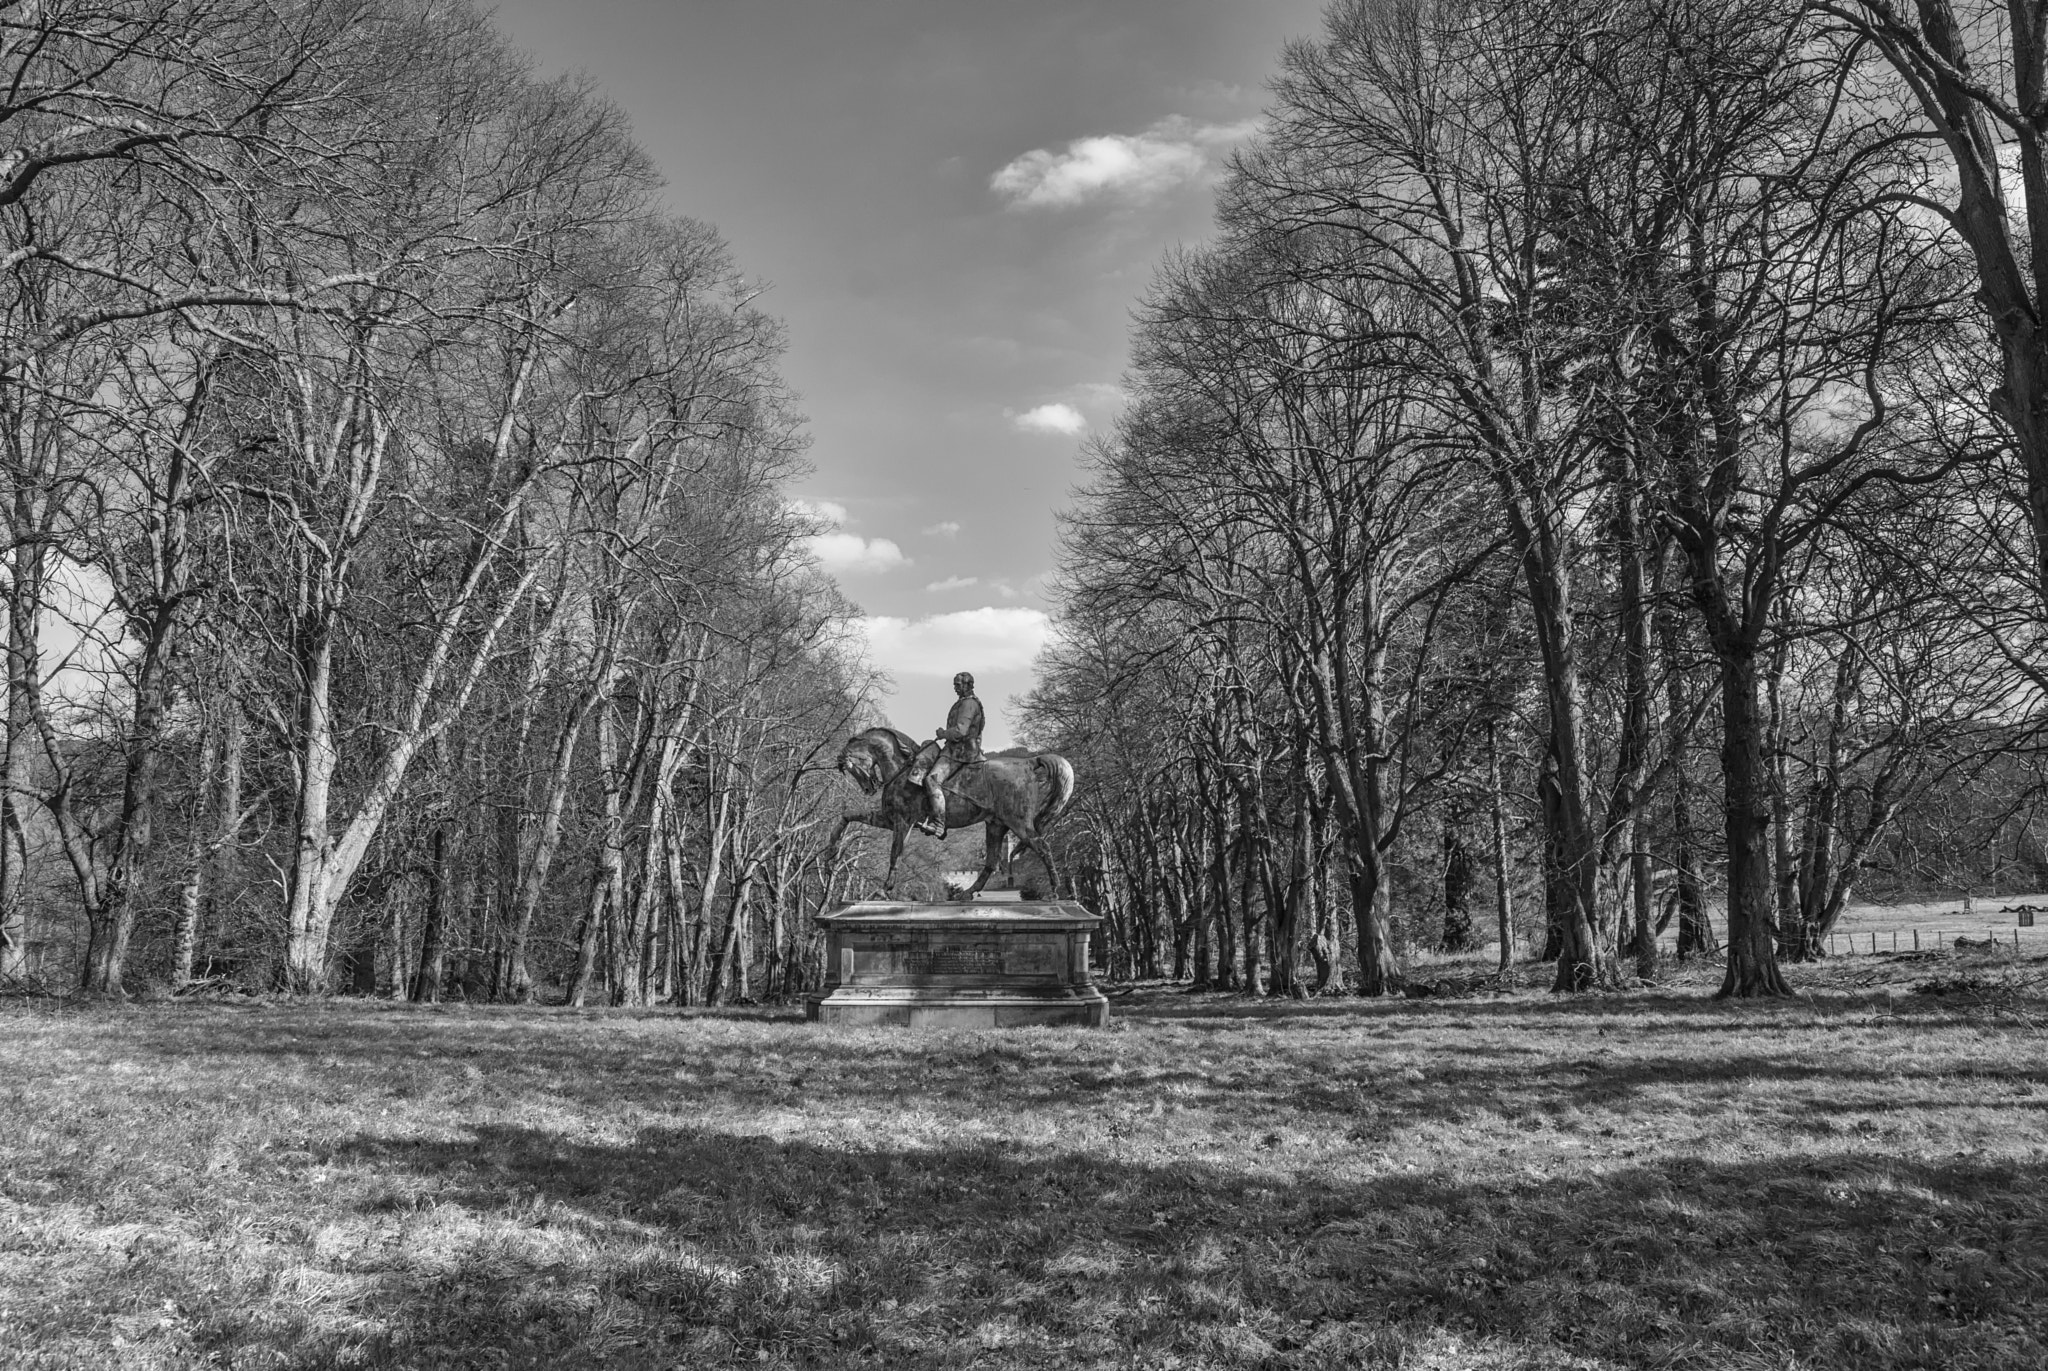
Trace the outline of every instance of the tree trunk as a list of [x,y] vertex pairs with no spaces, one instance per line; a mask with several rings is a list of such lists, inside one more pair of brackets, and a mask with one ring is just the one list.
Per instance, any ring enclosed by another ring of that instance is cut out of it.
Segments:
[[1543,818],[1542,868],[1545,918],[1545,940],[1540,959],[1546,963],[1555,963],[1563,954],[1567,878],[1564,873],[1565,859],[1559,847],[1565,821],[1556,813],[1561,802],[1555,779],[1554,759],[1546,752],[1537,780],[1539,812]]
[[295,846],[287,893],[285,955],[280,974],[280,988],[297,993],[314,993],[326,989],[328,978],[328,935],[334,906],[327,889],[333,845],[329,825],[330,790],[337,757],[330,698],[333,648],[331,626],[322,616],[303,630],[307,637],[302,647],[298,741],[300,772],[295,820]]
[[1340,994],[1346,991],[1343,933],[1344,925],[1329,863],[1321,859],[1322,848],[1319,840],[1312,855],[1310,904],[1315,911],[1317,931],[1311,945],[1317,966],[1317,979],[1312,989],[1315,994]]
[[787,960],[783,943],[786,935],[782,893],[786,888],[787,871],[785,867],[768,895],[768,945],[764,965],[761,991],[763,998],[773,1001],[787,996]]
[[[133,711],[124,744],[123,793],[111,842],[112,854],[99,900],[106,925],[95,924],[89,944],[86,990],[118,991],[137,916],[137,905],[155,838],[164,723],[171,705],[173,665],[180,646],[179,614],[190,590],[189,541],[189,446],[182,440],[168,444],[169,462],[161,492],[149,511],[154,555],[146,594],[132,607],[131,622],[140,626],[141,650],[133,686]],[[204,383],[185,410],[187,436],[197,423],[204,393]]]
[[1790,992],[1776,959],[1771,912],[1773,894],[1770,843],[1772,788],[1766,758],[1754,655],[1724,649],[1721,654],[1723,729],[1722,759],[1725,791],[1724,815],[1728,862],[1727,965],[1718,997],[1788,996]]
[[[27,901],[29,852],[26,843],[25,808],[32,796],[36,698],[40,683],[40,612],[46,552],[41,538],[29,537],[17,542],[11,553],[11,574],[7,602],[7,655],[5,664],[7,731],[0,763],[0,978],[23,977],[27,972],[26,951],[29,932]],[[14,520],[17,530],[32,512],[26,490],[15,492]]]
[[[598,685],[589,683],[579,694],[565,718],[555,741],[543,799],[541,821],[530,858],[522,871],[514,898],[510,945],[513,999],[530,1003],[533,998],[533,983],[527,951],[533,921],[544,896],[552,864],[560,844],[567,799],[571,787],[574,756],[587,719],[599,696]],[[609,675],[611,657],[606,653],[600,663],[603,673]]]
[[[1302,931],[1312,910],[1312,833],[1305,738],[1295,759],[1295,810],[1290,843],[1289,872],[1274,927],[1272,989],[1273,995],[1300,998],[1304,993],[1299,976],[1299,954]],[[1316,947],[1311,940],[1311,954],[1316,966],[1318,990],[1327,978],[1327,951]]]
[[1360,977],[1357,993],[1362,996],[1376,997],[1396,992],[1402,983],[1402,973],[1393,952],[1388,919],[1389,892],[1386,868],[1375,850],[1360,855],[1352,873],[1351,885]]
[[1657,961],[1656,938],[1652,912],[1653,894],[1652,887],[1653,870],[1649,853],[1637,842],[1630,856],[1630,888],[1633,905],[1636,966],[1638,978],[1647,981],[1655,978]]
[[1583,716],[1566,534],[1544,507],[1548,498],[1521,493],[1509,500],[1510,526],[1517,543],[1542,663],[1549,732],[1545,752],[1549,794],[1542,808],[1546,830],[1546,903],[1555,931],[1557,962],[1553,991],[1577,992],[1610,982],[1612,969],[1604,952],[1598,894],[1600,883],[1599,844],[1589,805],[1583,738]]
[[1445,813],[1442,830],[1443,858],[1442,878],[1444,911],[1439,947],[1444,952],[1456,953],[1470,950],[1475,942],[1470,907],[1470,894],[1476,882],[1475,868],[1464,834],[1465,815],[1461,809],[1452,808]]
[[734,930],[732,942],[731,977],[733,988],[733,1003],[753,1003],[751,971],[753,958],[753,893],[758,886],[759,862],[751,862],[734,898],[731,920]]
[[1238,887],[1243,965],[1241,988],[1245,995],[1257,996],[1263,993],[1261,947],[1265,920],[1257,915],[1261,902],[1259,893],[1262,882],[1262,862],[1257,851],[1258,843],[1248,832],[1241,840],[1243,848],[1238,875]]
[[388,958],[388,977],[380,987],[380,993],[391,999],[400,1000],[407,999],[413,970],[408,964],[410,940],[406,914],[411,899],[390,898],[387,903],[388,915],[385,930],[385,942]]
[[614,877],[608,862],[602,856],[593,874],[584,909],[576,928],[576,957],[566,1001],[570,1007],[580,1008],[584,1006],[592,985],[602,943],[608,893]]
[[181,988],[192,981],[210,838],[222,820],[214,811],[221,801],[216,774],[219,768],[220,739],[218,729],[207,727],[202,729],[201,746],[193,786],[195,797],[173,931],[171,984]]
[[218,948],[224,930],[224,906],[233,888],[238,865],[240,836],[245,817],[243,805],[247,720],[239,697],[227,702],[220,771],[220,784],[216,829],[210,836],[200,915],[199,940],[202,947]]
[[748,962],[749,940],[746,925],[749,905],[759,869],[749,861],[734,892],[719,951],[715,956],[706,1001],[714,1005],[728,1003],[728,987],[733,999],[748,999]]
[[576,960],[569,987],[568,1004],[581,1008],[590,992],[607,922],[607,907],[611,894],[621,882],[624,843],[617,705],[609,696],[597,705],[596,727],[599,781],[602,793],[602,815],[596,863],[577,935]]
[[1792,804],[1789,773],[1790,744],[1783,700],[1783,679],[1789,659],[1790,637],[1781,622],[1765,682],[1767,723],[1765,738],[1767,771],[1770,783],[1773,895],[1772,938],[1780,937],[1780,919],[1796,924],[1799,917],[1799,867],[1794,855]]
[[1629,940],[1640,980],[1654,977],[1656,959],[1655,936],[1651,926],[1651,867],[1642,839],[1642,815],[1650,798],[1645,792],[1652,782],[1649,762],[1654,726],[1654,696],[1650,670],[1653,642],[1648,586],[1650,561],[1663,562],[1662,550],[1646,548],[1642,512],[1642,473],[1634,451],[1623,443],[1611,448],[1609,478],[1614,504],[1614,553],[1618,561],[1619,613],[1624,662],[1624,709],[1614,786],[1608,809],[1608,850],[1602,857],[1613,858],[1612,845],[1618,843],[1625,865],[1632,917]]
[[0,978],[14,978],[29,972],[29,846],[22,811],[29,798],[33,761],[29,747],[35,735],[33,693],[42,650],[36,612],[42,597],[34,585],[41,576],[41,540],[14,544],[6,613],[6,750],[0,756]]
[[1487,726],[1488,783],[1499,944],[1499,971],[1504,974],[1512,963],[1514,945],[1513,928],[1513,902],[1504,790],[1500,763],[1497,724],[1490,720]]
[[1232,875],[1234,846],[1229,835],[1228,795],[1221,777],[1216,777],[1214,802],[1210,803],[1205,786],[1209,829],[1205,850],[1209,856],[1206,874],[1214,927],[1213,939],[1216,956],[1215,987],[1220,990],[1233,991],[1239,988],[1237,952],[1232,903],[1234,881]]
[[447,934],[452,894],[447,822],[444,815],[435,824],[429,842],[428,893],[423,921],[420,953],[410,985],[409,999],[421,1003],[438,1003],[441,999],[446,967]]
[[[700,923],[708,932],[717,906],[719,884],[724,873],[724,862],[728,852],[732,793],[728,790],[720,793],[712,814],[712,825],[709,831],[704,874],[697,903]],[[712,954],[705,994],[706,1003],[717,1004],[726,973],[725,961],[730,945],[730,925]]]
[[678,1007],[695,1003],[697,970],[691,938],[690,902],[685,888],[682,837],[676,824],[670,824],[664,835],[663,876],[667,903],[672,915],[675,941],[675,983],[671,998]]
[[1393,950],[1382,845],[1384,836],[1381,762],[1377,754],[1381,731],[1378,659],[1370,657],[1354,682],[1343,656],[1347,640],[1338,637],[1330,655],[1310,662],[1301,677],[1309,692],[1316,737],[1345,849],[1360,977],[1357,994],[1374,997],[1398,991],[1403,976]]

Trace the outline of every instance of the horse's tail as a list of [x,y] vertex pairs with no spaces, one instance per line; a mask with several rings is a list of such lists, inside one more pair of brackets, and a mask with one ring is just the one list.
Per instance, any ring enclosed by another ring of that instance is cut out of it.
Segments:
[[1073,797],[1076,782],[1074,768],[1064,757],[1056,753],[1042,753],[1033,758],[1034,767],[1038,769],[1047,797],[1035,817],[1035,825],[1043,833],[1067,808]]

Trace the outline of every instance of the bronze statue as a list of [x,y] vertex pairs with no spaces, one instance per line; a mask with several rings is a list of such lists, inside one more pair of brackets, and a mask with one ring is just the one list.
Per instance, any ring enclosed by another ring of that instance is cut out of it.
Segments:
[[935,740],[921,748],[913,762],[908,778],[913,785],[922,785],[927,799],[927,811],[917,826],[931,836],[943,838],[947,831],[944,783],[963,767],[983,761],[980,740],[984,725],[984,710],[973,692],[974,680],[969,672],[956,673],[953,683],[957,698]]
[[[1056,883],[1056,869],[1041,834],[1066,809],[1073,796],[1075,781],[1072,765],[1057,753],[1041,753],[1028,757],[979,757],[981,710],[971,695],[972,680],[963,673],[955,682],[962,697],[949,718],[948,730],[966,736],[944,739],[949,748],[964,742],[978,759],[948,769],[951,786],[942,790],[937,804],[947,830],[984,822],[987,842],[984,865],[968,894],[984,889],[1002,855],[1006,838],[1012,834],[1046,864],[1048,880]],[[911,779],[916,761],[924,751],[909,736],[889,727],[873,727],[851,737],[842,749],[837,767],[878,802],[871,807],[845,811],[827,849],[835,852],[847,827],[857,823],[893,832],[885,891],[890,893],[908,830],[930,801],[923,781]],[[973,705],[971,729],[954,724],[970,701]]]

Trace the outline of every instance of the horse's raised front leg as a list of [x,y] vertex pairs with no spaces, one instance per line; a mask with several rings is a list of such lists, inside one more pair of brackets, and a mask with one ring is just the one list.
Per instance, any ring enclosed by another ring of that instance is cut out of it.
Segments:
[[985,825],[985,858],[983,867],[966,894],[969,899],[983,890],[998,864],[1007,831],[1004,826],[991,819]]
[[[827,859],[837,860],[840,845],[848,828],[857,824],[885,830],[891,827],[883,806],[876,805],[858,809],[845,809],[826,846]],[[900,856],[902,837],[899,830],[891,860],[892,875],[896,856]]]
[[847,829],[856,824],[885,829],[890,826],[882,806],[875,805],[859,808],[842,810],[842,816],[828,841],[827,848],[828,855],[835,855]]

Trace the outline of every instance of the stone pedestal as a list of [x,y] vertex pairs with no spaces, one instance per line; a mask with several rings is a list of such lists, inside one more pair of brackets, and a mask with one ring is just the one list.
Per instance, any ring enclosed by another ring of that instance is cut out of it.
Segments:
[[1088,964],[1088,936],[1101,920],[1070,901],[1018,901],[965,904],[921,904],[869,901],[842,906],[817,918],[827,935],[824,993],[807,1001],[807,1018],[829,1024],[991,1028],[1034,1025],[1107,1025],[1108,1001],[1094,984]]

